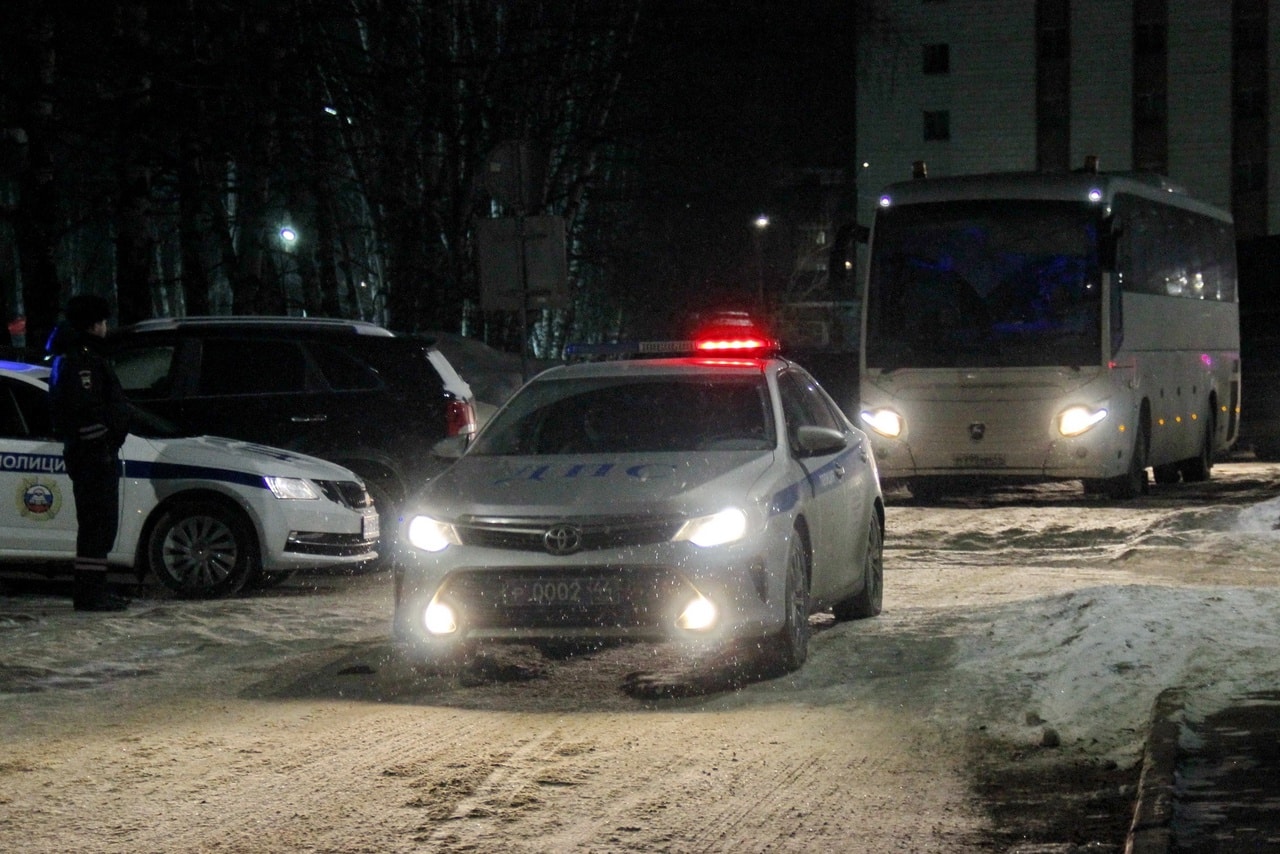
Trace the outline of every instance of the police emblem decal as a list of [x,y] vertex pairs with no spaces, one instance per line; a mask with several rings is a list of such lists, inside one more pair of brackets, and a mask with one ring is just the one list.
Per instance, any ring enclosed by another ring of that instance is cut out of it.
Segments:
[[56,483],[48,483],[33,479],[24,479],[17,492],[17,506],[21,517],[40,521],[51,520],[57,517],[63,505],[60,489]]

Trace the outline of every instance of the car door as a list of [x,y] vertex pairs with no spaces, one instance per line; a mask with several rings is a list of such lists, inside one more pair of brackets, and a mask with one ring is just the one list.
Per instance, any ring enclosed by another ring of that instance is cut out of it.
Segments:
[[71,484],[63,465],[62,444],[52,437],[48,411],[47,391],[21,379],[0,376],[0,549],[7,553],[59,558],[74,556],[77,525]]
[[[847,591],[852,581],[858,577],[862,559],[861,538],[863,525],[856,523],[865,517],[864,501],[866,468],[859,456],[861,437],[836,415],[813,379],[799,369],[788,369],[779,374],[779,385],[791,452],[797,463],[804,471],[811,491],[806,514],[809,523],[813,556],[811,594],[822,599]],[[837,452],[812,456],[801,455],[796,438],[798,428],[804,425],[831,428],[846,435],[848,444]]]

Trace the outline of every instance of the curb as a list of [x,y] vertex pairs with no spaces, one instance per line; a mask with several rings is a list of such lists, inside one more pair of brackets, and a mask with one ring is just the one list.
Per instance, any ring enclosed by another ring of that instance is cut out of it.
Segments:
[[1184,695],[1180,689],[1166,689],[1158,695],[1154,704],[1149,732],[1145,748],[1134,813],[1124,850],[1128,854],[1166,854],[1170,849],[1172,841],[1172,823],[1174,811],[1175,777],[1179,737],[1184,717],[1183,705]]

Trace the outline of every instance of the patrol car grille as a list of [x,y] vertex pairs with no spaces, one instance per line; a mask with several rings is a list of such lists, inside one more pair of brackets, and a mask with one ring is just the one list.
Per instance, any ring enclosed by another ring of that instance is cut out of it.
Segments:
[[[463,518],[454,526],[463,544],[488,548],[566,554],[581,551],[590,551],[667,542],[676,534],[684,520],[670,517],[632,516],[582,519],[526,518]],[[570,548],[557,550],[556,541],[563,547],[569,539],[573,541]]]
[[651,629],[672,624],[678,592],[690,589],[678,573],[667,567],[603,567],[593,568],[501,568],[459,571],[450,576],[440,594],[458,608],[469,630],[524,628],[570,630]]
[[355,509],[362,509],[373,506],[372,499],[363,484],[355,481],[339,481],[317,480],[316,483],[326,497],[335,502],[344,506]]

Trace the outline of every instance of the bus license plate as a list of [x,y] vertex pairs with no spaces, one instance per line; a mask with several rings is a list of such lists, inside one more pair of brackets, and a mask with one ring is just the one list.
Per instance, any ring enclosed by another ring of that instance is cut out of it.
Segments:
[[530,579],[508,580],[504,586],[504,599],[508,604],[519,607],[589,606],[614,604],[619,601],[620,581],[609,579],[565,576],[559,577],[549,576]]
[[1001,455],[988,455],[966,454],[953,457],[954,466],[968,468],[1001,468],[1006,466],[1006,459]]

